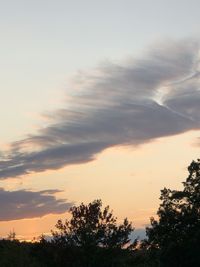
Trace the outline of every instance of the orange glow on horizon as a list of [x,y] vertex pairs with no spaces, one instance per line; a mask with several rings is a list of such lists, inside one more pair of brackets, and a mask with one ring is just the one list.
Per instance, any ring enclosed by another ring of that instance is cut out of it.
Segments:
[[[68,166],[56,171],[48,171],[29,175],[20,179],[10,179],[1,181],[0,186],[8,190],[18,190],[26,188],[35,191],[50,189],[59,189],[64,191],[55,195],[58,198],[65,198],[78,205],[82,202],[88,203],[96,199],[102,199],[104,205],[108,205],[113,209],[114,215],[118,217],[119,222],[126,217],[133,222],[135,228],[144,228],[149,222],[150,216],[155,216],[159,203],[160,190],[164,187],[177,189],[182,187],[182,182],[187,176],[187,167],[193,159],[199,158],[199,147],[194,144],[199,136],[199,131],[192,131],[181,135],[162,138],[158,139],[153,142],[145,144],[135,148],[127,147],[121,147],[111,148],[106,150],[97,156],[96,160],[84,164]],[[30,239],[40,236],[43,233],[49,233],[56,223],[59,218],[64,219],[70,215],[62,214],[47,215],[41,218],[27,219],[4,222],[0,222],[0,236],[6,236],[13,227],[17,235]]]

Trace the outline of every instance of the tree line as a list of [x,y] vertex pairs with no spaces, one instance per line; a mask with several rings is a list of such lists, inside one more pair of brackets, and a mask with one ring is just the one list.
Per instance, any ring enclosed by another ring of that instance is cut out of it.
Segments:
[[41,236],[37,242],[21,242],[15,238],[15,234],[11,233],[8,239],[4,239],[0,240],[0,266],[3,267],[100,267],[129,267],[133,266],[138,267],[183,267],[200,266],[200,160],[192,162],[188,168],[189,175],[183,183],[183,190],[173,190],[165,188],[161,191],[160,201],[161,201],[157,214],[157,219],[153,218],[150,219],[150,225],[146,229],[146,239],[142,240],[132,240],[131,236],[134,231],[133,225],[126,217],[121,225],[117,223],[117,219],[110,210],[109,206],[103,207],[101,200],[95,200],[87,205],[83,204],[71,207],[69,211],[71,215],[70,219],[66,219],[65,221],[59,220],[56,225],[56,230],[52,230],[52,237],[49,241],[45,236]]

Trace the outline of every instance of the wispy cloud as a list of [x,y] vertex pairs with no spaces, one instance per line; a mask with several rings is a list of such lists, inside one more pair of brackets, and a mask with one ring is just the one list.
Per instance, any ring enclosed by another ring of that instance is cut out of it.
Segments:
[[145,143],[157,138],[182,133],[194,129],[200,129],[200,123],[199,106],[200,102],[199,79],[199,44],[191,40],[185,40],[178,42],[173,42],[166,44],[158,44],[140,59],[134,60],[126,64],[106,64],[94,70],[90,73],[80,73],[74,80],[74,84],[71,93],[66,99],[66,108],[57,111],[48,115],[52,120],[47,126],[39,130],[37,134],[28,136],[24,139],[11,144],[11,150],[2,153],[0,164],[0,178],[16,177],[34,172],[40,172],[50,169],[58,169],[67,165],[87,162],[93,160],[98,153],[111,146],[124,145],[136,145]]
[[26,190],[12,191],[7,191],[1,188],[0,189],[0,211],[1,209],[0,217],[0,221],[7,221],[20,219],[27,218],[31,218],[40,217],[49,214],[58,214],[66,212],[73,203],[67,202],[66,199],[56,199],[54,194],[61,192],[58,190],[45,190],[37,192],[30,191]]

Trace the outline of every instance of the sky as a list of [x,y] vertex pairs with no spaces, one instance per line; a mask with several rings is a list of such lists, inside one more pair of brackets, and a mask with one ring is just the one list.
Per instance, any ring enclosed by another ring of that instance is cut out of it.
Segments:
[[164,187],[179,189],[187,175],[187,167],[191,161],[199,158],[200,117],[199,112],[200,95],[199,84],[200,73],[199,58],[199,31],[200,19],[199,14],[200,2],[196,0],[150,0],[103,0],[67,1],[69,0],[0,1],[0,30],[1,34],[0,51],[0,119],[1,123],[0,140],[0,236],[5,236],[14,229],[19,238],[30,239],[43,233],[48,234],[59,218],[63,219],[69,216],[67,211],[71,206],[89,202],[100,198],[105,205],[109,204],[120,222],[126,217],[133,222],[136,229],[142,229],[149,224],[149,217],[155,216],[159,203],[160,190]]

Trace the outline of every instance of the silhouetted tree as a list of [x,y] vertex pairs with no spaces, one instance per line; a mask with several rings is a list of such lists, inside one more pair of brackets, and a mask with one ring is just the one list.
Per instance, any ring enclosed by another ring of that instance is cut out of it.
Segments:
[[105,207],[102,211],[102,204],[101,200],[96,200],[86,205],[82,204],[79,206],[74,206],[70,208],[70,212],[72,216],[70,220],[66,220],[63,224],[62,220],[58,220],[56,225],[57,231],[52,231],[54,241],[59,242],[66,242],[67,244],[79,246],[94,246],[114,248],[122,248],[130,243],[130,235],[134,230],[131,223],[125,218],[123,224],[117,225],[117,218],[113,216],[112,211],[109,211],[109,206]]
[[14,230],[14,229],[11,231],[10,231],[7,237],[8,240],[12,241],[16,240],[16,234]]
[[160,196],[161,203],[157,213],[158,217],[158,220],[151,218],[151,227],[147,227],[148,242],[151,248],[157,248],[160,250],[161,260],[161,266],[200,266],[200,160],[192,162],[188,168],[189,175],[184,183],[183,181],[183,190],[173,190],[164,188],[161,192],[161,198]]
[[[70,208],[71,218],[63,223],[60,219],[56,225],[57,231],[52,231],[53,237],[53,243],[64,246],[69,249],[73,247],[75,248],[79,248],[79,252],[76,249],[76,254],[80,252],[79,259],[82,257],[81,266],[117,266],[128,248],[131,248],[135,243],[130,243],[130,235],[134,230],[132,224],[126,219],[124,219],[123,223],[119,225],[117,223],[117,218],[113,216],[112,210],[111,212],[108,206],[103,209],[101,200],[96,200],[86,205],[83,204]],[[102,264],[105,259],[106,265]],[[112,258],[112,263],[108,263]]]

